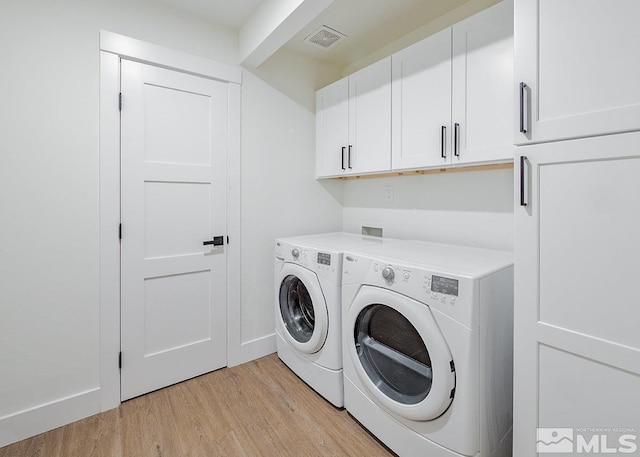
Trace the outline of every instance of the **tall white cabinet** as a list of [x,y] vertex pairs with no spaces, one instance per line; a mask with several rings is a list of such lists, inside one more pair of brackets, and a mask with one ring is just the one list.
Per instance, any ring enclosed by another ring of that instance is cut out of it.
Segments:
[[[518,99],[516,105],[516,141],[515,208],[514,412],[514,456],[529,457],[551,453],[613,453],[640,455],[640,347],[640,132],[618,133],[625,130],[640,130],[640,59],[630,59],[640,38],[636,22],[640,9],[638,1],[515,0],[516,95],[523,89],[524,114]],[[525,124],[526,133],[520,133],[521,121]]]
[[520,103],[516,104],[515,143],[522,144],[640,129],[640,68],[638,61],[640,2],[636,0],[516,0],[515,24],[517,39],[515,45],[515,79],[518,84],[514,92]]
[[[518,163],[522,159],[524,183],[517,177],[515,217],[514,406],[514,455],[522,457],[536,456],[537,442],[540,450],[551,450],[540,443],[551,442],[548,429],[573,428],[573,440],[576,447],[580,428],[634,428],[640,432],[640,235],[640,132],[622,134],[548,143],[518,148]],[[618,448],[621,433],[612,433],[608,438],[608,446]],[[588,431],[583,437],[589,442],[594,434]]]

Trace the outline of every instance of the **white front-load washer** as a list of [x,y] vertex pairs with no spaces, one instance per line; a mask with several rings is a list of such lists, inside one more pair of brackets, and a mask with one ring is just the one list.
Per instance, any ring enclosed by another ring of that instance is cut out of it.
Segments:
[[384,244],[389,240],[341,232],[277,239],[275,249],[275,313],[276,321],[275,332],[278,357],[304,381],[335,406],[344,407],[341,332],[342,308],[341,303],[342,263],[344,250]]
[[391,244],[345,252],[343,264],[343,345],[345,408],[363,425],[400,456],[455,457],[453,456],[511,457],[512,415],[512,364],[513,256],[508,252],[423,242],[399,241]]

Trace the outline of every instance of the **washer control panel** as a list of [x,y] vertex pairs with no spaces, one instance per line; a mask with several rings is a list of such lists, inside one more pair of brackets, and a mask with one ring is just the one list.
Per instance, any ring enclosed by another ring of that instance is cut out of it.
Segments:
[[331,266],[331,254],[327,253],[319,252],[317,254],[317,263],[321,265]]

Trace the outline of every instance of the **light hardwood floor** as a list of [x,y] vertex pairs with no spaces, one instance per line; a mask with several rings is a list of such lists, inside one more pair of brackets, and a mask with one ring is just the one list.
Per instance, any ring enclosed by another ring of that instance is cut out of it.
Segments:
[[290,457],[339,456],[388,457],[393,455],[343,410],[336,409],[295,376],[277,357],[273,354],[237,367],[223,369],[125,402],[117,409],[88,418],[0,449],[0,457],[232,457],[277,456]]

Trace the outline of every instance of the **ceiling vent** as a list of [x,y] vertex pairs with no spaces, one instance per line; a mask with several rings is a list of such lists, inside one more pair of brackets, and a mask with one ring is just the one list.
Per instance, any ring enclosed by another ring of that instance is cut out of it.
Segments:
[[306,42],[313,44],[324,49],[328,49],[334,46],[341,41],[347,36],[331,28],[324,25],[305,38]]

